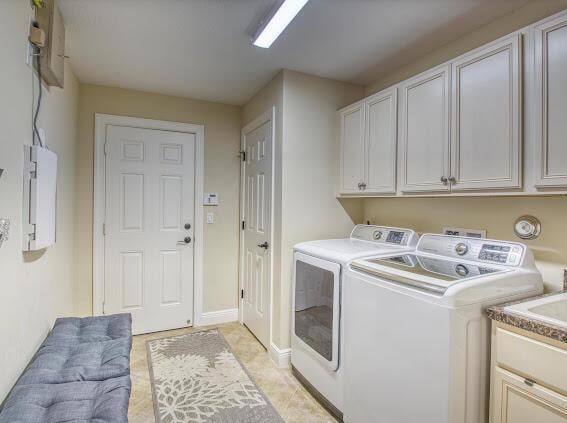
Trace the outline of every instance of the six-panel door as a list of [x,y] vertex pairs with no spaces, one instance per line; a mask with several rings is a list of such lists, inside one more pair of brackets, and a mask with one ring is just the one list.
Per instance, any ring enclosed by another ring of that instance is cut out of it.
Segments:
[[104,308],[106,314],[125,312],[132,313],[134,334],[165,330],[192,325],[193,303],[193,249],[195,158],[195,134],[108,125],[106,129],[106,168],[105,253]]
[[242,304],[243,322],[266,348],[269,348],[269,319],[272,245],[271,233],[272,217],[271,211],[272,201],[272,151],[273,147],[272,130],[272,122],[268,121],[243,136],[243,146],[246,156],[243,172],[243,218],[245,222],[245,229],[243,235],[242,278],[242,285],[244,292]]

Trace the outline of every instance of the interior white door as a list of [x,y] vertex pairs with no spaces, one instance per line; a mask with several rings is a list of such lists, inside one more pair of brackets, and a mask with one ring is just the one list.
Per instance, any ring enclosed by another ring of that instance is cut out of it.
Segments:
[[567,12],[553,19],[538,25],[535,29],[536,99],[535,107],[536,145],[535,153],[537,174],[536,185],[542,187],[567,186],[567,137],[567,121],[565,112],[567,108]]
[[484,48],[477,50],[454,61],[452,65],[452,141],[451,148],[452,158],[451,191],[481,189],[520,188],[522,184],[521,177],[521,62],[520,57],[521,35],[514,35]]
[[341,110],[340,114],[341,128],[341,137],[340,192],[345,194],[360,193],[363,189],[365,174],[365,102],[361,101]]
[[106,133],[106,148],[105,272],[104,309],[106,314],[124,312],[132,313],[134,334],[172,329],[191,325],[193,312],[193,244],[195,169],[195,134],[108,125]]
[[379,93],[368,98],[365,103],[366,115],[366,152],[365,157],[366,163],[365,192],[372,193],[396,193],[396,158],[397,136],[397,89],[393,88]]
[[242,190],[243,208],[242,212],[244,223],[241,258],[243,299],[242,304],[243,322],[266,348],[269,346],[270,291],[272,246],[271,232],[272,188],[272,151],[273,147],[272,130],[272,121],[267,121],[260,126],[243,135],[243,150],[246,154],[246,159],[243,165],[243,183]]
[[424,73],[403,83],[400,88],[402,105],[400,121],[401,133],[401,191],[406,192],[437,191],[449,191],[449,185],[449,115],[449,67],[444,65]]

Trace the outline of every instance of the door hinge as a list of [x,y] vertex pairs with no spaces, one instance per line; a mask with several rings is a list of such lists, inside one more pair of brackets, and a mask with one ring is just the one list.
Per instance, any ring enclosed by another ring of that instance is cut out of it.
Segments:
[[105,315],[105,301],[103,301],[102,304],[102,314]]
[[102,227],[103,235],[104,236],[106,236],[106,225],[107,224],[103,223],[103,229]]
[[107,145],[108,145],[106,141],[104,144],[104,154],[106,157],[107,153]]
[[240,152],[241,160],[244,162],[246,162],[246,151],[240,151],[239,154]]
[[241,293],[241,295],[240,296],[242,300],[244,297],[244,291],[242,288]]
[[241,224],[241,229],[244,230],[245,230],[246,224],[245,226],[245,221],[242,221]]

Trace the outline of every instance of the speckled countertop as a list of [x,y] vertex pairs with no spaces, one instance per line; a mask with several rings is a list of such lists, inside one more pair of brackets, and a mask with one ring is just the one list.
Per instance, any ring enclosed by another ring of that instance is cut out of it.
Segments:
[[[567,329],[550,323],[533,318],[530,318],[505,309],[505,307],[515,304],[534,300],[540,298],[559,294],[555,292],[507,303],[497,305],[487,308],[487,314],[490,319],[498,321],[556,340],[567,343]],[[564,274],[564,292],[567,291],[567,268]]]

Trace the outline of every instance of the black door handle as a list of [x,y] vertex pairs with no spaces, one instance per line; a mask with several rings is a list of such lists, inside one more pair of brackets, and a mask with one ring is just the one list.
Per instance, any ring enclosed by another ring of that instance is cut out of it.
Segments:
[[181,241],[179,241],[178,240],[177,245],[186,245],[192,242],[192,238],[188,236]]
[[266,240],[264,243],[260,244],[258,244],[258,247],[263,248],[267,250],[269,246],[268,242]]

